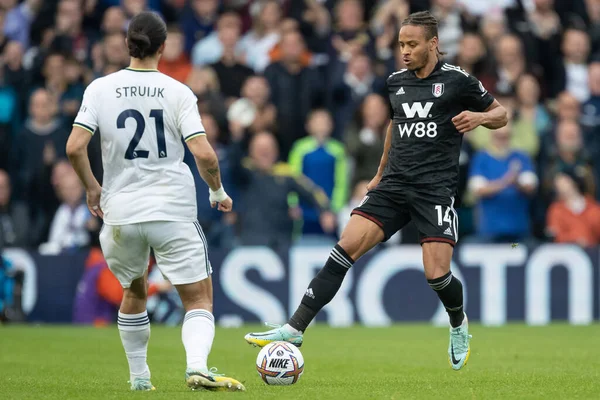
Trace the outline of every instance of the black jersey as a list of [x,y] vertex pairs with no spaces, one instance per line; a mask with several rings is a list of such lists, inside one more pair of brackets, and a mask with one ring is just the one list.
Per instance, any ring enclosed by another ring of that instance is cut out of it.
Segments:
[[421,79],[417,77],[413,71],[403,70],[392,73],[387,80],[387,86],[391,113],[393,120],[392,142],[388,160],[381,183],[388,189],[401,188],[412,188],[419,192],[448,195],[455,195],[457,186],[459,170],[459,157],[463,135],[457,131],[451,119],[465,110],[480,112],[488,108],[495,99],[485,90],[479,80],[458,67],[440,61],[428,77]]

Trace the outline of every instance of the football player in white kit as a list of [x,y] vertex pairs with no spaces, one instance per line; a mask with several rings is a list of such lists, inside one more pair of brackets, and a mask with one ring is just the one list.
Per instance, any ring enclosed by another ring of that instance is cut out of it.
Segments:
[[[221,185],[218,158],[206,138],[197,106],[197,98],[188,87],[158,71],[157,64],[164,49],[167,32],[166,25],[156,13],[144,12],[134,17],[128,26],[127,43],[131,59],[130,67],[93,81],[86,89],[81,108],[75,120],[67,146],[68,157],[86,188],[88,206],[92,214],[103,218],[104,226],[100,234],[100,243],[109,267],[125,289],[118,316],[118,327],[130,368],[131,390],[154,390],[146,360],[150,326],[146,309],[147,291],[147,266],[151,247],[162,274],[176,287],[186,311],[182,329],[182,338],[187,357],[186,382],[193,389],[237,391],[246,389],[236,380],[216,373],[216,369],[206,367],[214,336],[214,326],[211,269],[204,234],[198,222],[194,181],[190,170],[183,160],[184,155],[183,138],[194,156],[200,174],[210,188],[208,200],[222,212],[232,211],[232,201]],[[87,154],[87,146],[96,129],[100,131],[104,173],[102,188],[92,173]]]

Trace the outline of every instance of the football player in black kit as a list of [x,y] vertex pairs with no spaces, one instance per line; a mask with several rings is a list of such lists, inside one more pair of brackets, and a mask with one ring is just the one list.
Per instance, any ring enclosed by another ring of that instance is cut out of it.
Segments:
[[449,314],[450,326],[449,361],[453,369],[460,370],[467,362],[470,354],[468,322],[463,310],[463,285],[450,271],[453,248],[457,240],[458,220],[454,206],[459,170],[459,156],[463,134],[479,126],[496,129],[507,124],[507,111],[489,94],[478,80],[460,68],[443,62],[438,47],[438,22],[428,11],[410,14],[402,23],[398,43],[407,68],[393,73],[387,80],[387,88],[392,118],[388,127],[383,154],[377,174],[368,185],[369,191],[359,206],[352,211],[352,217],[323,268],[311,282],[297,310],[286,324],[266,332],[249,334],[244,338],[250,343],[261,347],[273,341],[286,341],[298,346],[302,344],[303,332],[321,309],[332,300],[339,289],[346,273],[356,260],[379,243],[388,239],[412,219],[420,232],[425,275],[431,288],[435,291]]

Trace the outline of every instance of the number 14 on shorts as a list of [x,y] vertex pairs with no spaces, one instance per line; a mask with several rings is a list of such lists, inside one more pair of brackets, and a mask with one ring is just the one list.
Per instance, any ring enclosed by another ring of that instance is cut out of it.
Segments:
[[450,216],[451,207],[447,206],[445,212],[443,212],[443,206],[439,205],[436,205],[435,208],[437,212],[438,220],[438,226],[442,226],[443,222],[447,222],[451,227],[453,221],[452,220]]

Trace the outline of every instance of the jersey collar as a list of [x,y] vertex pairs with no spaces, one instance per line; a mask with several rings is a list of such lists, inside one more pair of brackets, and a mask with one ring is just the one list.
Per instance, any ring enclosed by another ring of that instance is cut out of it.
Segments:
[[430,74],[430,75],[425,78],[418,78],[415,73],[414,71],[410,71],[413,76],[414,77],[418,79],[427,79],[430,77],[436,72],[441,69],[444,64],[444,60],[443,62],[441,58],[438,58],[438,61],[434,68]]
[[137,72],[159,72],[158,69],[141,69],[137,68],[127,67],[126,70]]

